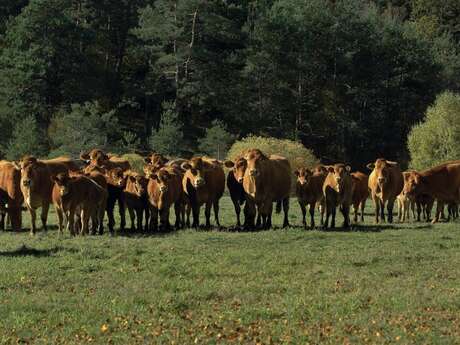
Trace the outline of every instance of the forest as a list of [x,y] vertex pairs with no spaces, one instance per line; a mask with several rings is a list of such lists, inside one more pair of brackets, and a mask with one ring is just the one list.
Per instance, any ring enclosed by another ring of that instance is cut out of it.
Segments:
[[43,157],[63,154],[76,155],[82,150],[97,147],[116,153],[150,150],[186,157],[198,152],[221,157],[234,141],[252,135],[299,141],[325,162],[343,161],[359,168],[378,157],[396,160],[407,166],[410,160],[407,139],[412,127],[424,119],[427,110],[443,92],[449,91],[453,95],[460,91],[460,2],[455,0],[103,0],[1,0],[0,8],[0,158],[15,159],[26,153]]

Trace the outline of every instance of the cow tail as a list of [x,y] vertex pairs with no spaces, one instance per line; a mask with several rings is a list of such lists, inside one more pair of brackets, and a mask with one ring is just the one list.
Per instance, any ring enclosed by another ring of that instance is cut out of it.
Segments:
[[281,213],[282,207],[282,200],[278,200],[276,203],[276,206],[275,211],[277,214]]

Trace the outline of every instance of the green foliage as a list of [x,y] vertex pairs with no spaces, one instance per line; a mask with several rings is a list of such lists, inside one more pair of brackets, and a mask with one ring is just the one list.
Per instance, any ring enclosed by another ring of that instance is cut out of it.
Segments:
[[27,154],[33,155],[41,158],[47,154],[47,146],[45,133],[40,127],[34,116],[29,116],[17,122],[14,128],[11,139],[6,149],[6,157],[10,160],[16,160]]
[[319,163],[319,160],[314,156],[313,152],[305,147],[301,143],[289,140],[254,136],[249,136],[247,137],[235,142],[230,149],[227,156],[228,159],[232,160],[244,152],[248,149],[255,148],[259,149],[267,155],[276,154],[286,157],[290,162],[292,170],[302,167],[312,167]]
[[125,159],[130,163],[131,167],[131,169],[139,173],[143,173],[143,168],[145,164],[144,159],[143,157],[137,154],[133,153],[127,153],[129,154],[124,154],[120,157],[124,159]]
[[183,141],[182,124],[178,118],[178,115],[175,109],[175,104],[170,102],[166,102],[162,104],[164,110],[162,114],[159,129],[153,133],[149,139],[149,145],[152,150],[159,153],[170,156],[179,156],[183,150]]
[[411,167],[418,170],[426,169],[443,162],[458,159],[460,150],[460,94],[450,92],[446,92],[438,96],[434,104],[428,108],[425,118],[423,122],[414,126],[408,136],[408,146],[411,157]]
[[214,157],[218,159],[222,159],[227,156],[227,152],[230,146],[235,139],[234,135],[228,132],[224,123],[218,120],[214,120],[212,123],[212,127],[206,129],[206,133],[204,137],[199,140],[199,150],[209,156]]
[[64,154],[68,154],[76,156],[82,151],[88,150],[97,147],[110,151],[119,151],[119,145],[118,141],[121,135],[117,118],[116,119],[114,110],[106,111],[102,107],[98,102],[87,102],[83,104],[72,104],[69,112],[63,110],[54,118],[49,131],[52,142],[52,156]]

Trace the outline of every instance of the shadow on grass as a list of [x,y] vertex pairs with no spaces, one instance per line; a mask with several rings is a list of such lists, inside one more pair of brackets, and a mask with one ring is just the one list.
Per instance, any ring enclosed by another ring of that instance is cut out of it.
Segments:
[[56,247],[48,249],[40,249],[30,248],[24,245],[12,251],[0,251],[0,257],[23,257],[27,256],[42,257],[49,257],[63,249],[60,247]]

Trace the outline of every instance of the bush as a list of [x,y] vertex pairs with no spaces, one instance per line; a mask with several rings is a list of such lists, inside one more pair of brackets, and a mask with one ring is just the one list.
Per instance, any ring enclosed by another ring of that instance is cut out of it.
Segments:
[[246,150],[252,148],[260,149],[264,153],[268,155],[275,154],[285,157],[289,160],[292,170],[302,167],[312,167],[319,163],[319,161],[310,150],[305,147],[301,143],[285,139],[279,139],[268,137],[249,136],[234,143],[228,153],[227,158],[232,160]]
[[13,131],[12,137],[6,148],[6,155],[7,159],[12,160],[18,159],[27,154],[42,157],[47,154],[47,145],[45,139],[46,136],[44,131],[39,126],[34,116],[28,116],[17,122]]
[[131,169],[139,173],[143,173],[144,162],[144,158],[141,156],[137,154],[133,153],[129,153],[121,156],[121,158],[125,159],[130,163],[131,167]]
[[114,110],[106,111],[100,106],[98,102],[87,102],[83,104],[75,104],[71,105],[70,112],[61,111],[53,120],[49,132],[54,148],[49,156],[56,156],[66,154],[74,156],[78,156],[81,151],[86,151],[97,147],[109,151],[118,151],[118,140],[121,136],[120,129]]
[[450,92],[445,92],[438,96],[433,106],[429,107],[426,113],[425,120],[413,127],[408,136],[408,147],[411,157],[410,167],[414,169],[422,170],[439,164],[446,161],[458,159],[459,155],[460,139],[460,95]]
[[231,144],[235,139],[234,135],[228,132],[225,126],[222,122],[218,120],[213,120],[211,128],[206,129],[206,133],[204,137],[199,140],[199,150],[209,156],[214,157],[218,159],[223,159],[226,155]]

